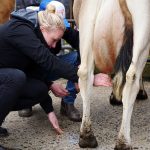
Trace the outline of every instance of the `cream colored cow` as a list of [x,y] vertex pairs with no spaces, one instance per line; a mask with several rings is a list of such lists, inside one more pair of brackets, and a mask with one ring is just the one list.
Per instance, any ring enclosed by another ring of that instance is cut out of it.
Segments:
[[91,125],[90,112],[90,97],[91,91],[93,87],[93,74],[95,65],[100,71],[108,74],[113,71],[115,65],[115,74],[113,92],[117,99],[122,99],[123,105],[123,113],[121,126],[115,148],[117,150],[125,150],[132,149],[131,143],[130,132],[130,124],[133,107],[136,97],[140,87],[140,78],[148,56],[150,47],[150,29],[149,31],[150,23],[150,0],[74,0],[74,16],[79,27],[80,37],[80,42],[81,64],[78,72],[79,78],[79,82],[80,90],[83,101],[83,115],[82,122],[80,130],[80,138],[79,143],[80,147],[97,147],[97,142],[92,131]]

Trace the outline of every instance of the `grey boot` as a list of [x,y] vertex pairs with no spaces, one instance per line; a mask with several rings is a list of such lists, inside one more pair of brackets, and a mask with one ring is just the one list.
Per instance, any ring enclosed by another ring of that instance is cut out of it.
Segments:
[[18,115],[21,117],[28,117],[32,116],[32,108],[26,108],[28,109],[23,109],[19,111],[18,110]]
[[22,150],[17,148],[15,149],[16,148],[11,148],[5,147],[1,145],[0,146],[0,150]]
[[9,134],[6,128],[4,128],[0,127],[0,137],[7,137]]
[[62,99],[61,104],[60,114],[61,113],[63,115],[67,116],[69,119],[69,120],[77,122],[81,122],[82,120],[82,119],[79,112],[75,107],[74,104],[69,104],[65,103]]

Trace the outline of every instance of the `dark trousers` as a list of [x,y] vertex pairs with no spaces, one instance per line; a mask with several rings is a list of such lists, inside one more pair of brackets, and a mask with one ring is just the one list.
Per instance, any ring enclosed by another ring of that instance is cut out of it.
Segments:
[[[47,85],[43,82],[39,80],[35,79],[27,78],[25,74],[21,71],[17,69],[3,68],[5,69],[0,69],[0,127],[3,121],[10,111],[16,110],[20,110],[26,108],[32,107],[34,105],[40,103],[43,108],[46,103],[51,104],[51,99],[48,94],[48,89]],[[45,109],[46,113],[48,113],[49,109]]]

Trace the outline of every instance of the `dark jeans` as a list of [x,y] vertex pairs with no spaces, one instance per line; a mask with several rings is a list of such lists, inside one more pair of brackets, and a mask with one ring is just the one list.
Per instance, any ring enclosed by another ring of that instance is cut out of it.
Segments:
[[[31,107],[36,104],[40,103],[43,108],[45,107],[45,112],[48,113],[49,111],[48,105],[50,107],[52,104],[51,98],[49,97],[48,92],[48,88],[46,84],[40,80],[27,78],[25,74],[21,71],[17,69],[5,68],[4,69],[0,69],[0,127],[3,121],[10,111],[16,110],[20,110],[22,109]],[[46,105],[47,107],[44,106]]]

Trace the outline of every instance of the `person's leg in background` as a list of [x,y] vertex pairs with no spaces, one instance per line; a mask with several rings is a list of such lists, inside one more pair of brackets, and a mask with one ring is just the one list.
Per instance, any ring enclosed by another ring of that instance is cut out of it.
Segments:
[[12,109],[16,103],[19,96],[21,92],[26,81],[26,77],[24,73],[21,71],[17,69],[3,68],[4,69],[0,69],[0,102],[0,136],[7,136],[8,134],[8,133],[6,129],[1,127],[2,124],[5,119],[5,118],[9,113]]
[[[79,111],[75,108],[74,103],[77,95],[77,91],[76,91],[74,83],[72,81],[68,81],[67,84],[66,89],[68,90],[69,94],[69,95],[63,98],[61,102],[61,110],[60,108],[61,113],[67,116],[70,120],[79,122],[81,121],[81,117]],[[74,66],[78,66],[80,63],[80,61],[79,56],[77,51],[73,51],[69,53],[68,54],[59,56],[60,58],[61,59],[62,59],[67,62],[73,64]]]

